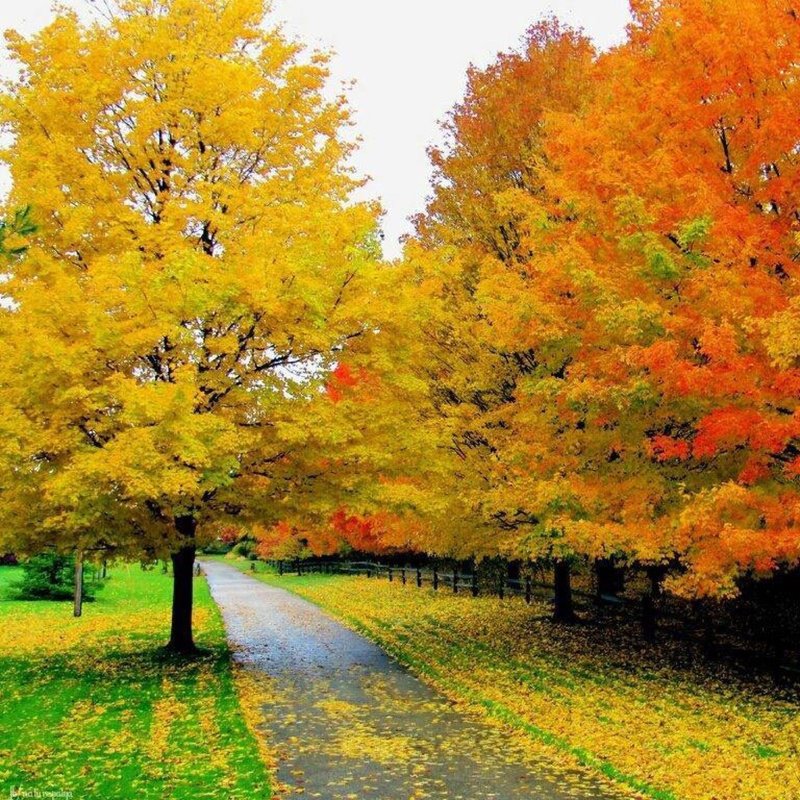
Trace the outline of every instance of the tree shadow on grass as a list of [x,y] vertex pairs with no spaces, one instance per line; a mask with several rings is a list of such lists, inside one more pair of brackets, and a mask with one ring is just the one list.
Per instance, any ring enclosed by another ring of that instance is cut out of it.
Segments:
[[204,786],[240,786],[240,794],[232,789],[225,797],[257,797],[266,779],[258,777],[260,764],[250,745],[231,674],[228,648],[223,644],[207,647],[190,659],[166,652],[161,639],[154,636],[131,637],[128,644],[95,651],[90,647],[78,647],[62,653],[24,653],[0,656],[0,688],[4,697],[0,710],[0,793],[16,787],[44,790],[68,790],[79,796],[191,798]]

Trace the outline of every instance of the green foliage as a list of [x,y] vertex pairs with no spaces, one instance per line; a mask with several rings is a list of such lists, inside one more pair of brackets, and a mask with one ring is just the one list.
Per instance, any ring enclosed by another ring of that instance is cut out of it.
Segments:
[[680,227],[678,234],[678,240],[680,245],[684,248],[689,249],[694,245],[703,243],[707,238],[712,228],[713,220],[705,216],[689,220]]
[[28,205],[17,209],[9,219],[0,220],[0,255],[11,260],[24,254],[27,249],[26,244],[14,240],[9,247],[8,238],[17,239],[27,237],[36,232],[37,227],[32,218],[32,207]]
[[[45,553],[28,559],[22,566],[22,579],[18,586],[18,598],[26,600],[66,600],[74,597],[75,556],[55,553]],[[95,599],[95,592],[102,584],[84,579],[83,601],[91,601]]]
[[646,265],[645,275],[646,274],[658,280],[663,280],[676,281],[680,276],[680,271],[671,254],[663,247],[657,245],[647,247],[645,251]]
[[232,545],[220,539],[215,539],[200,548],[200,552],[209,555],[224,555],[231,551]]
[[257,557],[255,551],[257,543],[256,541],[248,537],[246,537],[235,545],[232,550],[235,555],[245,558],[253,559]]

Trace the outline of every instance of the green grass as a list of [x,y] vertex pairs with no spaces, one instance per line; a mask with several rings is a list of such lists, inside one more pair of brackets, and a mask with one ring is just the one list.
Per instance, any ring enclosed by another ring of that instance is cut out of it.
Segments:
[[143,572],[138,566],[118,566],[81,619],[72,618],[70,602],[15,601],[12,587],[21,570],[0,566],[0,796],[8,796],[12,789],[41,793],[59,791],[72,792],[73,798],[167,798],[176,800],[200,798],[269,798],[269,777],[257,741],[247,725],[235,682],[221,619],[203,579],[195,581],[197,643],[205,650],[200,658],[190,661],[167,657],[162,648],[168,629],[172,579],[158,571]]

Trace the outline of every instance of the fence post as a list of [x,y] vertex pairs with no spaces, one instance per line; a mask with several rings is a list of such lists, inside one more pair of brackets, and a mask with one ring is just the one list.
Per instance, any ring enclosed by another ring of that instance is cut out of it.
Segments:
[[388,578],[389,582],[393,582],[393,570],[391,566],[389,566],[388,569]]
[[403,585],[406,585],[406,571],[405,567],[401,567],[401,581]]
[[454,568],[453,571],[453,593],[457,595],[458,589],[458,572],[456,568]]
[[471,576],[471,590],[473,598],[478,596],[478,588],[477,573],[473,568]]
[[438,590],[439,580],[438,569],[434,567],[433,572],[433,587],[434,591]]
[[530,576],[525,576],[525,600],[528,605],[532,604],[531,603],[532,597],[532,591],[531,580]]
[[416,583],[418,588],[422,588],[422,578],[421,571],[419,567],[417,567],[416,570]]

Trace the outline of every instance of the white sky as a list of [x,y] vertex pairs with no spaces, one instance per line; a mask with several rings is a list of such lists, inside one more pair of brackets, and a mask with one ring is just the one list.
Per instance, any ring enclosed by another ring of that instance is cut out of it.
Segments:
[[[385,254],[390,258],[399,254],[398,238],[410,229],[406,218],[424,208],[430,172],[425,148],[439,139],[437,123],[463,94],[467,65],[487,66],[498,52],[515,46],[528,26],[549,11],[565,21],[583,28],[601,48],[620,42],[629,18],[627,0],[388,0],[273,0],[273,20],[285,22],[285,29],[311,46],[334,50],[333,75],[337,82],[356,80],[356,84],[349,94],[362,144],[354,162],[361,173],[372,177],[366,194],[379,198],[387,212],[383,222]],[[30,34],[52,19],[51,0],[0,0],[0,26]],[[79,8],[88,6],[88,0],[65,0],[64,4]],[[9,75],[9,65],[4,57],[0,73]]]

